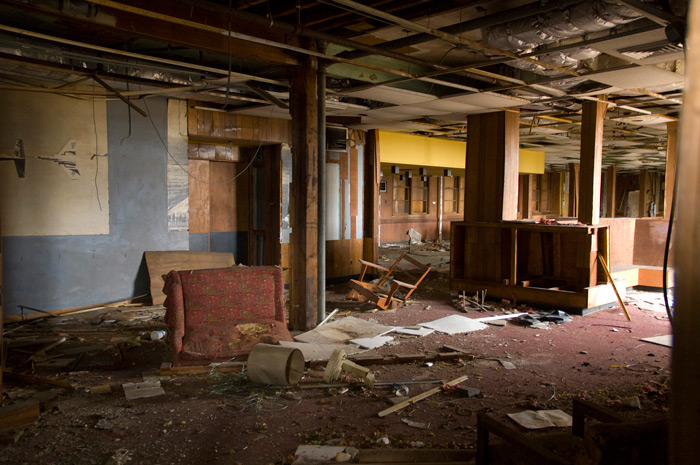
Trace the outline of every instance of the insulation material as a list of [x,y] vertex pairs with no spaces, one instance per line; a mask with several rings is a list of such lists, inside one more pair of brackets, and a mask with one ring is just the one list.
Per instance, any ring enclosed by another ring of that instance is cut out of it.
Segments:
[[[642,16],[632,9],[613,0],[596,0],[598,1],[583,2],[566,9],[548,12],[484,29],[482,35],[486,43],[497,48],[523,53],[530,53],[538,46],[573,37],[579,37],[585,34],[609,29],[638,19]],[[559,52],[540,56],[539,60],[552,64],[573,69],[580,65],[580,61],[593,58],[600,53],[588,48],[583,51],[576,51],[564,53]],[[508,63],[517,68],[540,74],[559,74],[559,72],[542,67],[532,63],[521,61],[515,61]]]
[[188,172],[188,143],[187,120],[187,101],[170,99],[168,103],[168,110],[167,143],[168,147],[167,172],[168,218],[168,231],[187,231],[189,227]]
[[3,212],[3,236],[33,236],[109,234],[109,201],[108,178],[107,143],[107,126],[106,105],[104,101],[82,101],[55,95],[18,92],[1,92],[0,99],[3,103],[3,115],[0,119],[0,151],[11,154],[18,138],[23,141],[26,160],[25,178],[18,178],[14,163],[0,163],[0,208]]
[[281,153],[282,169],[282,187],[281,191],[282,195],[282,210],[281,214],[282,218],[280,233],[280,240],[281,244],[286,244],[290,243],[291,226],[290,225],[290,189],[292,165],[292,160],[291,149],[289,145],[283,144]]

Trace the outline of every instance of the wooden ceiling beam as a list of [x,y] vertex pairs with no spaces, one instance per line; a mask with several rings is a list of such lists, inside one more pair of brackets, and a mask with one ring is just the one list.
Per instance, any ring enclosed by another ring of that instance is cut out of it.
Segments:
[[[33,0],[27,3],[16,0],[9,0],[9,3],[25,11],[42,13],[67,24],[88,25],[112,32],[117,32],[131,39],[138,38],[147,38],[168,44],[227,55],[243,60],[280,65],[294,65],[298,63],[297,59],[285,50],[264,44],[236,38],[236,34],[250,35],[263,41],[267,40],[275,42],[287,43],[294,42],[293,38],[274,32],[266,31],[231,16],[232,37],[229,46],[228,29],[228,18],[224,16],[215,16],[203,9],[198,9],[177,1],[169,2],[148,2],[137,0],[129,0],[108,6],[103,4],[91,15],[55,8],[50,2],[43,0]],[[154,14],[146,15],[139,11],[143,7]]]

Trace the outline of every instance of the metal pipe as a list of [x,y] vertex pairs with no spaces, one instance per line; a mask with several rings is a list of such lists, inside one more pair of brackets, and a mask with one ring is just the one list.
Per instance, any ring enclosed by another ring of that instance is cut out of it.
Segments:
[[452,44],[466,46],[476,50],[505,56],[514,59],[528,62],[535,65],[562,73],[574,76],[580,76],[577,72],[570,69],[530,58],[524,58],[512,52],[494,47],[477,41],[463,38],[456,35],[443,32],[437,29],[426,27],[416,23],[381,11],[376,9],[351,0],[324,0],[324,2],[337,3],[351,8],[377,18],[383,19],[412,31],[417,32],[426,33]]
[[[543,12],[558,9],[562,9],[576,3],[580,3],[583,0],[563,0],[556,2],[548,2],[544,7],[541,1],[534,2],[505,12],[502,11],[488,15],[472,19],[438,29],[444,33],[453,34],[462,34],[466,32],[477,30],[510,21],[537,15]],[[420,33],[385,42],[377,45],[376,47],[382,50],[394,50],[415,45],[434,40],[434,36],[426,33]],[[350,52],[344,52],[339,54],[346,58],[356,59],[367,55],[364,52],[355,50]]]
[[[317,322],[322,323],[326,317],[326,203],[326,80],[326,68],[325,63],[319,61],[317,81],[318,130],[318,148],[317,152],[318,160],[318,238],[317,295]],[[319,43],[319,50],[326,52],[326,43]]]
[[[126,57],[133,58],[195,70],[214,74],[227,75],[228,71],[211,67],[193,64],[131,52],[80,42],[25,30],[5,25],[0,25],[0,30],[38,39],[69,45]],[[281,85],[286,85],[279,81],[245,74],[232,72],[230,76],[241,78],[272,84]]]
[[438,199],[438,242],[442,244],[443,236],[443,219],[444,187],[444,176],[439,176]]

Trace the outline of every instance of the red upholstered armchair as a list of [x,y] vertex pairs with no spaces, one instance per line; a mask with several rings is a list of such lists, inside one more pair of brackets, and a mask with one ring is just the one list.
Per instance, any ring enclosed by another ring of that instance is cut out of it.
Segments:
[[164,292],[167,296],[165,301],[166,317],[174,366],[201,364],[228,360],[236,355],[249,353],[253,346],[259,342],[276,343],[281,340],[292,341],[286,325],[286,315],[281,268],[268,266],[264,267],[235,266],[226,268],[180,271],[170,271],[165,281]]

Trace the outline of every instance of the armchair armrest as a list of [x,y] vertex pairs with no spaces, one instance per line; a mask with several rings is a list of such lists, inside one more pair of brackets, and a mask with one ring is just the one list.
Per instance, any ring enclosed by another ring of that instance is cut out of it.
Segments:
[[185,328],[184,303],[184,299],[181,280],[178,272],[174,270],[168,273],[165,280],[163,292],[166,296],[164,304],[166,308],[166,313],[165,320],[170,332],[169,337],[174,356],[176,356],[182,351],[182,340],[184,336]]

